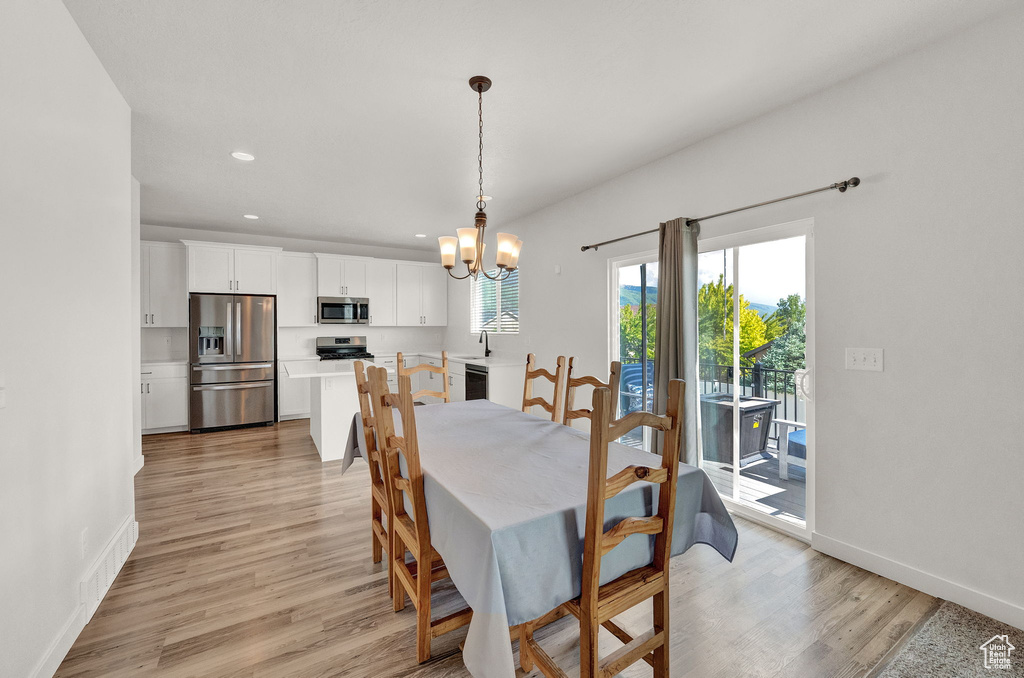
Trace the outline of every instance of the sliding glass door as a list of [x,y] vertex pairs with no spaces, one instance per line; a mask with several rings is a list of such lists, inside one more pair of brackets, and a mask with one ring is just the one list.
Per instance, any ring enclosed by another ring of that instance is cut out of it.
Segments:
[[[634,411],[650,410],[653,403],[654,358],[658,272],[657,256],[653,254],[617,263],[613,267],[613,357],[622,363],[620,386],[619,417]],[[620,442],[648,450],[650,441],[643,429],[636,429],[622,438]]]
[[723,496],[743,509],[798,534],[807,534],[810,503],[808,493],[810,357],[808,352],[810,223],[800,223],[701,241],[699,259],[698,324],[701,464]]
[[[806,220],[734,235],[700,240],[698,264],[698,379],[694,387],[698,390],[699,462],[732,509],[806,539],[813,520],[813,417],[812,386],[813,336],[812,221]],[[619,415],[652,408],[658,267],[656,251],[610,262],[612,309],[610,344],[612,357],[622,363]],[[649,437],[634,431],[620,442],[651,450]]]

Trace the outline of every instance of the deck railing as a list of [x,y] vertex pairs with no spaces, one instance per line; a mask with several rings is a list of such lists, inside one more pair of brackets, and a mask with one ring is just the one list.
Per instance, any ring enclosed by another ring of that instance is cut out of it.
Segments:
[[[806,421],[804,402],[796,396],[795,371],[765,368],[757,364],[753,366],[741,366],[739,378],[740,395],[775,399],[780,401],[775,410],[775,418]],[[639,360],[623,360],[621,390],[621,415],[631,411],[650,408],[653,393],[654,360],[647,360],[648,382],[645,397],[642,397],[642,367]],[[733,366],[710,363],[700,363],[698,379],[701,394],[716,393],[733,393]],[[778,435],[777,426],[773,425],[770,437],[777,442]]]

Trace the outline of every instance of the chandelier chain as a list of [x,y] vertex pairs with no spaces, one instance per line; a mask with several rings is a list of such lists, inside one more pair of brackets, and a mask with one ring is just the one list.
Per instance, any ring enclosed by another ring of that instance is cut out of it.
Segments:
[[482,154],[483,150],[483,130],[482,107],[482,93],[483,89],[482,85],[478,85],[478,138],[479,142],[478,159],[478,170],[479,172],[477,209],[480,211],[485,211],[486,204],[483,198],[483,158]]

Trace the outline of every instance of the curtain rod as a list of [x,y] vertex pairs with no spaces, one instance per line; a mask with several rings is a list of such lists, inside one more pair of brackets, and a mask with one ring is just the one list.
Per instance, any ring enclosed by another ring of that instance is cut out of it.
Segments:
[[[857,176],[852,178],[823,187],[779,198],[705,216],[686,220],[687,225],[759,207],[829,190],[837,190],[842,193],[848,189],[860,185],[860,180]],[[659,232],[659,228],[649,230],[581,247],[581,251],[595,250],[602,246],[641,236]]]

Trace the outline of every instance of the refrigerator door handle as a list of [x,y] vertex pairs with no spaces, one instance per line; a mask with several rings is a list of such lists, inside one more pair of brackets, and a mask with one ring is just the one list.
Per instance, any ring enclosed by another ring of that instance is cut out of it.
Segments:
[[234,351],[236,358],[242,351],[242,325],[241,321],[242,309],[242,302],[237,302],[235,310],[235,337],[236,343]]
[[205,365],[193,366],[193,372],[212,371],[237,370],[241,370],[259,368],[269,368],[273,367],[273,363],[267,362],[265,363],[252,363],[221,365]]
[[233,390],[257,388],[267,388],[274,382],[268,381],[261,381],[259,382],[249,382],[228,384],[216,385],[208,385],[192,386],[192,391],[212,391]]

